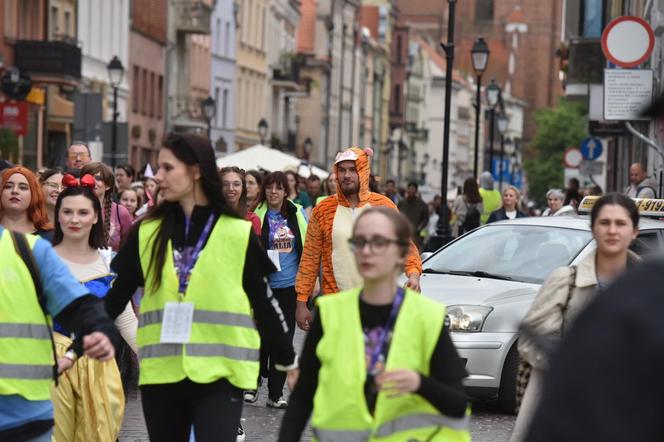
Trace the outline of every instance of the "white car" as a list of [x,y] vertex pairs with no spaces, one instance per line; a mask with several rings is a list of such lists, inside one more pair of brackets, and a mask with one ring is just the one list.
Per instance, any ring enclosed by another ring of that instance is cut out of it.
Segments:
[[[447,305],[451,335],[460,355],[465,361],[469,377],[464,381],[470,395],[476,397],[498,397],[502,410],[512,413],[515,408],[515,390],[518,355],[516,346],[519,326],[535,297],[540,286],[551,271],[558,267],[577,263],[596,246],[591,234],[589,216],[561,216],[524,218],[498,222],[482,226],[451,242],[424,260],[421,284],[423,295]],[[664,222],[642,218],[638,237],[631,246],[632,250],[642,256],[660,252],[664,243]]]

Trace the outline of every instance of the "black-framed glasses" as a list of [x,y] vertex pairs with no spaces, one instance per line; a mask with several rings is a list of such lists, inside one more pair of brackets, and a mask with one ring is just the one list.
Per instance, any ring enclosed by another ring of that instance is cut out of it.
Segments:
[[390,244],[395,244],[401,246],[406,246],[409,244],[407,242],[391,239],[380,236],[375,236],[369,239],[362,237],[354,237],[348,240],[352,250],[356,253],[363,250],[366,245],[369,245],[369,248],[372,253],[380,253],[384,251]]

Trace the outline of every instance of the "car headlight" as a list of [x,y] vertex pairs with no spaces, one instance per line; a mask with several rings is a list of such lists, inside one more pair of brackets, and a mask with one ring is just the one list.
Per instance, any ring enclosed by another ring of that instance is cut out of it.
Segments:
[[475,305],[452,305],[447,307],[447,316],[449,319],[449,323],[450,331],[455,332],[480,332],[488,315],[493,309],[492,307]]

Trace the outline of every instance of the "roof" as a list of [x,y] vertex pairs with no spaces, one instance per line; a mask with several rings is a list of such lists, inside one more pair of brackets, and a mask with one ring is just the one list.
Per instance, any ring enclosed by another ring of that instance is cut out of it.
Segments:
[[[491,225],[509,224],[512,225],[524,225],[574,229],[590,231],[590,220],[589,216],[581,215],[579,216],[562,216],[530,217],[520,218],[492,223]],[[639,221],[639,227],[641,230],[664,229],[664,221],[661,221],[648,218],[641,218]]]
[[[420,45],[427,54],[428,58],[440,69],[444,72],[446,71],[446,66],[447,62],[444,54],[440,49],[435,48],[424,39],[418,36],[411,37],[416,43]],[[453,80],[466,84],[467,83],[465,77],[457,70],[453,68],[453,74],[452,76]]]

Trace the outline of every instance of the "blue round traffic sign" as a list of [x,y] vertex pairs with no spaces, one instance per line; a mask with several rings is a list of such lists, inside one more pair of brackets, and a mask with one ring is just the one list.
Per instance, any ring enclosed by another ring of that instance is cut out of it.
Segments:
[[582,156],[584,160],[595,160],[600,157],[603,151],[603,146],[600,138],[593,137],[589,137],[584,140],[581,144],[580,149]]

